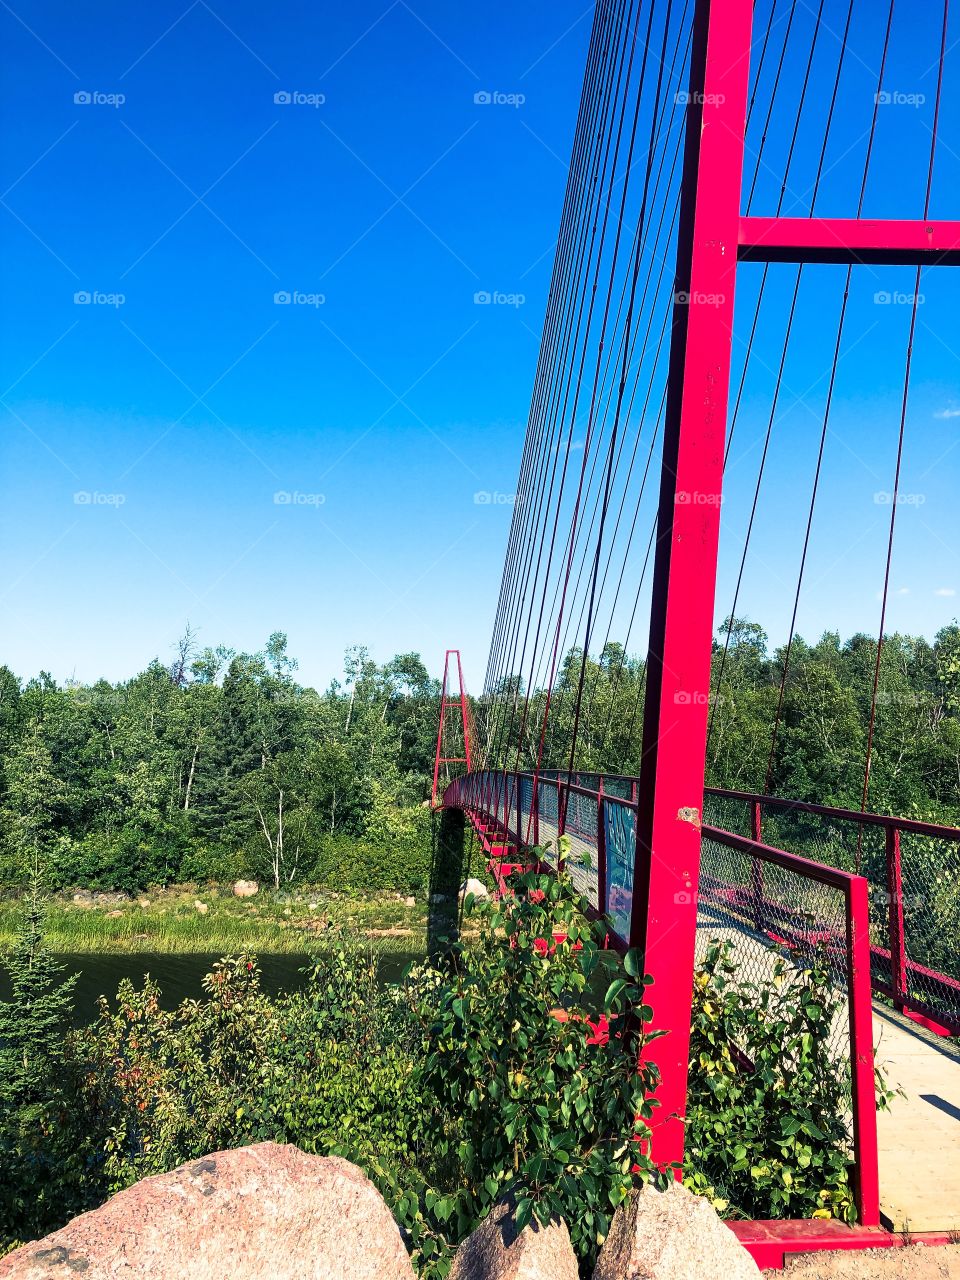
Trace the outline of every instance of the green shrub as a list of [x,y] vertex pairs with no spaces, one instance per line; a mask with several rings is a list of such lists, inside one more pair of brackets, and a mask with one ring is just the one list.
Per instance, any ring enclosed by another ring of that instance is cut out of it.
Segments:
[[[740,978],[728,944],[714,943],[695,975],[688,1100],[685,1181],[696,1192],[707,1195],[722,1213],[749,1218],[835,1217],[855,1222],[849,1119],[851,1086],[848,1060],[839,1064],[830,1047],[831,1029],[844,1001],[824,962],[798,968],[777,956],[769,982],[753,983]],[[878,1074],[878,1103],[885,1106],[890,1097]]]
[[412,1017],[394,987],[385,987],[378,977],[375,957],[345,937],[336,951],[312,963],[306,988],[280,1001],[280,1035],[272,1041],[258,1097],[252,1101],[252,1122],[259,1137],[294,1143],[311,1154],[339,1154],[370,1170],[378,1163],[397,1168],[416,1160],[415,1141],[419,1126],[419,1106],[415,1103]]
[[305,879],[331,890],[383,890],[413,894],[423,893],[429,885],[432,853],[431,818],[429,810],[418,808],[398,811],[395,829],[359,836],[339,834],[322,837],[318,842],[313,865],[305,867]]
[[421,971],[410,988],[410,999],[421,1022],[423,1040],[414,1083],[420,1096],[431,1100],[423,1115],[421,1145],[431,1161],[418,1187],[395,1195],[394,1211],[412,1236],[414,1261],[426,1278],[446,1275],[453,1249],[506,1193],[514,1198],[520,1228],[534,1216],[543,1224],[556,1215],[565,1218],[582,1267],[589,1271],[616,1208],[651,1167],[639,1144],[647,1135],[656,1070],[648,1064],[638,1068],[649,1011],[635,951],[623,958],[603,949],[603,928],[586,920],[583,901],[566,878],[531,873],[511,877],[512,897],[467,903],[480,929],[470,946],[454,945],[441,972]]

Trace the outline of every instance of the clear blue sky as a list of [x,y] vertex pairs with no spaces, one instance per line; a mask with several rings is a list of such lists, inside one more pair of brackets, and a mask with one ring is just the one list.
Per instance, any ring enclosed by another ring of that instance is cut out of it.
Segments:
[[[433,0],[360,0],[355,5],[170,3],[73,5],[45,1],[2,9],[6,115],[2,141],[0,540],[4,562],[2,659],[24,677],[46,667],[58,678],[123,678],[170,649],[189,619],[203,643],[257,649],[273,629],[286,630],[306,681],[321,684],[337,673],[345,646],[364,642],[379,660],[416,648],[437,674],[445,646],[462,647],[469,687],[481,684],[502,563],[519,460],[593,8],[581,0],[457,6]],[[904,488],[923,488],[924,504],[905,509],[891,625],[930,633],[956,613],[956,481],[960,431],[960,376],[947,327],[918,350],[914,418],[924,447],[911,452]],[[889,486],[893,361],[871,337],[871,358],[837,407],[847,437],[829,482],[861,488],[873,531],[837,572],[828,570],[837,539],[856,542],[840,515],[823,527],[822,578],[800,620],[807,636],[826,628],[875,630],[884,516],[871,495]],[[809,444],[787,432],[761,527],[782,577],[796,552],[796,521],[787,512]],[[743,607],[782,639],[787,590],[755,566]],[[730,548],[752,483],[749,460],[731,471]],[[938,328],[956,314],[954,275],[937,287]],[[813,296],[804,350],[815,362],[819,315]],[[744,421],[745,448],[764,423],[760,404]],[[719,615],[730,578],[731,550],[722,575]],[[478,306],[480,291],[502,299]]]

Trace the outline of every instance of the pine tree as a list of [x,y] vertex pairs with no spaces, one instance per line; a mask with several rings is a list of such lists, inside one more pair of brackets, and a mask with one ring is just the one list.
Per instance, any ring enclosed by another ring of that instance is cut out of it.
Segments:
[[11,986],[11,999],[0,1002],[0,1251],[14,1243],[45,1234],[83,1207],[88,1191],[83,1187],[85,1169],[75,1107],[76,1090],[71,1088],[72,1068],[68,1048],[76,975],[65,977],[65,967],[47,947],[43,936],[44,910],[36,867],[17,940],[5,959]]

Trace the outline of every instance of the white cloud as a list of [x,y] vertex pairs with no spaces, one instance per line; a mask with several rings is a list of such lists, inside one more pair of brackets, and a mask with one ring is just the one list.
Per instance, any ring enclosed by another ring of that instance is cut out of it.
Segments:
[[960,417],[960,408],[951,407],[936,411],[933,415],[935,419],[942,420],[947,420]]
[[951,587],[943,587],[936,589],[934,594],[939,597],[954,597],[957,593],[955,588]]
[[904,596],[910,594],[910,587],[900,587],[896,593],[899,596]]

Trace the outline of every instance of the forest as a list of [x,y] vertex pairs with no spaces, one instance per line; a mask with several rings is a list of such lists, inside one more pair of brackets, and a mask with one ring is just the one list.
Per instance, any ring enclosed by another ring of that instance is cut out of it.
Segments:
[[[38,866],[50,891],[79,887],[135,892],[150,886],[256,877],[278,889],[299,882],[414,891],[427,883],[430,839],[429,800],[440,691],[419,654],[404,654],[378,665],[363,646],[347,650],[343,675],[320,692],[301,684],[284,634],[276,631],[256,654],[200,646],[189,628],[167,662],[155,659],[129,681],[59,684],[44,672],[25,680],[0,665],[0,884],[13,890]],[[814,645],[795,638],[785,681],[782,651],[769,652],[767,637],[755,622],[728,619],[715,642],[708,767],[710,784],[860,808],[877,652],[874,638],[827,633]],[[930,641],[896,633],[885,638],[880,657],[872,736],[870,809],[960,824],[960,628],[954,622]],[[575,767],[630,774],[639,768],[644,664],[611,641],[585,668],[585,694]],[[473,703],[481,752],[506,767],[526,767],[535,757],[544,693],[510,678]],[[543,761],[562,769],[583,654],[569,651],[554,689]]]

